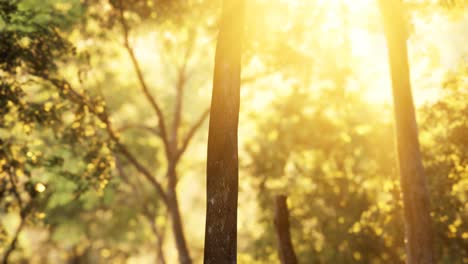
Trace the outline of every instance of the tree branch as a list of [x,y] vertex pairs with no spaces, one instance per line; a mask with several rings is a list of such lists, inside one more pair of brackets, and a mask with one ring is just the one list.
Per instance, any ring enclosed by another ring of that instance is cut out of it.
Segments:
[[160,135],[165,147],[165,149],[168,159],[172,155],[167,134],[164,116],[162,111],[159,105],[156,100],[151,94],[143,76],[142,70],[133,50],[129,42],[129,29],[128,25],[125,20],[124,15],[124,10],[122,0],[119,0],[119,9],[120,17],[119,15],[120,22],[123,28],[124,38],[124,45],[130,57],[136,73],[138,78],[139,83],[142,89],[145,96],[150,103],[158,118],[158,124],[160,128]]
[[114,143],[120,151],[133,166],[153,185],[163,200],[166,205],[167,203],[167,196],[161,184],[156,180],[145,166],[139,162],[133,154],[129,150],[126,145],[120,142],[120,140],[118,136],[112,128],[112,125],[105,110],[99,110],[91,104],[87,102],[85,98],[72,88],[68,82],[52,78],[46,76],[44,79],[48,80],[58,87],[65,91],[69,92],[72,96],[70,99],[78,103],[83,104],[87,107],[90,112],[94,115],[102,122],[106,125],[106,130],[110,138]]
[[146,177],[156,189],[163,200],[167,205],[167,197],[161,185],[152,175],[135,157],[128,149],[125,145],[121,143],[118,137],[112,129],[111,124],[107,117],[100,120],[106,124],[106,128],[110,137],[114,142],[120,150],[123,155],[133,164],[135,168]]
[[205,120],[206,120],[210,113],[210,107],[203,112],[203,113],[198,120],[192,127],[187,134],[185,138],[182,143],[181,147],[178,149],[177,154],[175,160],[178,161],[183,153],[185,152],[191,140],[197,131],[201,126]]

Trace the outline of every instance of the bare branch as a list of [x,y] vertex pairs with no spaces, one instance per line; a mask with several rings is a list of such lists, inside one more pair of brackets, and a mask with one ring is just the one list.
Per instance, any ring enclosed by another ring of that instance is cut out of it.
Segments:
[[169,144],[165,122],[164,116],[162,111],[159,105],[156,100],[151,94],[145,80],[139,63],[131,46],[129,42],[129,28],[124,16],[124,10],[122,0],[119,0],[119,7],[120,17],[119,15],[120,22],[123,28],[124,38],[124,45],[130,57],[139,81],[141,87],[145,96],[150,103],[158,118],[158,124],[160,128],[160,136],[164,143],[166,153],[168,158],[171,157],[171,150]]
[[156,189],[163,200],[167,205],[167,197],[161,185],[152,175],[135,157],[128,149],[125,145],[121,143],[118,137],[112,129],[111,124],[107,117],[100,120],[106,124],[106,128],[110,137],[114,142],[120,150],[123,155],[133,164],[135,168],[146,177]]
[[181,155],[185,152],[191,140],[197,131],[201,126],[205,120],[206,120],[210,113],[210,107],[203,112],[203,113],[198,120],[192,127],[189,131],[184,139],[180,148],[177,152],[176,158],[175,159],[176,161],[180,159]]

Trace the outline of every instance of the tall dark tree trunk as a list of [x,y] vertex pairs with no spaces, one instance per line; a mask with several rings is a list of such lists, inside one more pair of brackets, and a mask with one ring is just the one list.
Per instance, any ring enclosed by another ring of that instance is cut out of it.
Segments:
[[432,239],[429,197],[426,178],[424,172],[420,150],[416,120],[410,84],[410,75],[406,41],[407,35],[401,0],[379,0],[381,11],[383,15],[388,47],[392,82],[395,121],[396,125],[397,146],[401,185],[403,196],[404,211],[407,243],[407,264],[423,264],[434,263],[434,259],[432,247]]
[[287,205],[287,197],[283,195],[277,195],[275,201],[275,214],[274,221],[278,242],[278,249],[280,260],[282,264],[297,264],[297,258],[293,246],[291,238],[290,230],[289,213]]
[[236,263],[237,239],[237,213],[238,191],[238,155],[237,136],[240,96],[241,50],[241,43],[243,32],[244,0],[224,0],[222,16],[216,51],[215,66],[209,129],[207,168],[207,205],[205,235],[204,263],[209,264]]
[[169,214],[170,214],[173,232],[178,254],[179,259],[179,263],[184,264],[191,264],[192,262],[185,238],[180,210],[177,196],[176,185],[177,177],[175,165],[171,162],[169,162],[168,175],[168,194],[167,192]]

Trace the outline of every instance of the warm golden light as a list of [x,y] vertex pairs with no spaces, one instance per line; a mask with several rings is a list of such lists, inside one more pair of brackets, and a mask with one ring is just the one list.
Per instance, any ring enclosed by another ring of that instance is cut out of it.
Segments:
[[35,188],[36,191],[40,193],[44,192],[46,190],[46,186],[44,184],[40,183],[36,183]]
[[[0,96],[0,197],[0,245],[3,262],[51,263],[72,262],[110,263],[202,263],[208,247],[213,252],[230,247],[230,263],[297,263],[282,260],[282,247],[289,239],[300,263],[402,263],[415,242],[405,238],[405,211],[406,202],[401,192],[424,183],[408,180],[417,173],[401,173],[401,169],[417,167],[418,175],[429,179],[428,189],[410,194],[425,193],[431,202],[429,213],[433,226],[412,221],[411,226],[431,226],[438,238],[431,249],[447,263],[457,263],[467,257],[459,250],[467,239],[466,224],[468,173],[466,149],[467,122],[468,12],[464,1],[394,0],[404,3],[408,38],[394,37],[400,41],[389,40],[392,56],[389,60],[387,37],[400,16],[388,15],[391,8],[378,8],[385,0],[245,0],[245,17],[241,16],[241,0],[141,1],[19,0],[0,5],[0,51],[8,55],[0,63]],[[289,225],[283,224],[288,215],[277,208],[280,200],[289,212]],[[384,29],[382,18],[392,17]],[[406,232],[425,235],[432,232]]]

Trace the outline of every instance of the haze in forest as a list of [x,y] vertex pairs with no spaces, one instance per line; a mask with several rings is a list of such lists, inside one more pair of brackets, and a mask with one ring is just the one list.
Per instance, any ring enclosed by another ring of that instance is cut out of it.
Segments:
[[3,263],[219,263],[219,257],[242,263],[468,263],[468,2],[463,0],[267,0],[0,0],[0,254]]

